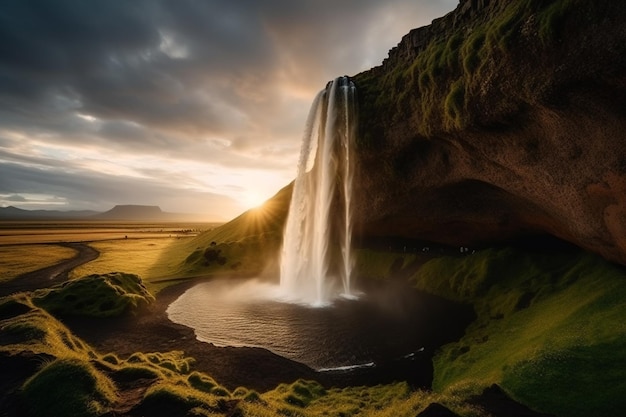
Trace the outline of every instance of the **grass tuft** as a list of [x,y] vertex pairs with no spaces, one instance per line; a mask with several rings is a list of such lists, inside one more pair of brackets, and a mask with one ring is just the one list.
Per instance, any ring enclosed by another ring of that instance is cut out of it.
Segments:
[[219,399],[215,396],[197,391],[190,388],[179,385],[168,383],[162,383],[151,387],[146,392],[143,399],[139,405],[135,407],[134,412],[144,415],[156,414],[161,415],[183,416],[195,409],[194,413],[202,412],[219,411]]
[[61,315],[78,315],[94,317],[108,317],[117,316],[129,312],[135,312],[146,307],[154,301],[154,297],[150,294],[138,276],[131,274],[117,272],[100,275],[91,275],[69,281],[55,287],[35,291],[32,296],[34,304],[54,314]]
[[25,382],[22,391],[22,396],[31,416],[65,416],[88,417],[100,415],[116,400],[115,387],[111,381],[87,362],[74,359],[59,359],[46,366]]

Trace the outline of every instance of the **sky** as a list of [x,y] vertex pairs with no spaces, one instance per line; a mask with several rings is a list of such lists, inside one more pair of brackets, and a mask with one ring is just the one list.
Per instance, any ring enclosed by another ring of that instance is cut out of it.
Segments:
[[455,8],[457,0],[5,0],[0,3],[0,207],[13,206],[25,209],[86,210],[105,211],[118,204],[157,205],[168,212],[205,214],[207,221],[226,221],[270,197],[294,178],[304,126],[311,102],[328,81],[340,75],[354,75],[379,64],[410,29],[426,25]]

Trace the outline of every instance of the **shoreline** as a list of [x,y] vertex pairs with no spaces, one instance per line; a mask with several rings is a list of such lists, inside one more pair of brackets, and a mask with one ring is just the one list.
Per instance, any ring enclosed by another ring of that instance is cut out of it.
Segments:
[[[209,374],[222,385],[231,390],[242,386],[262,392],[270,390],[282,383],[290,383],[300,378],[316,380],[326,387],[339,387],[373,385],[403,381],[415,388],[430,388],[433,374],[432,357],[438,347],[443,344],[439,340],[413,355],[392,359],[369,367],[317,371],[301,363],[282,357],[264,348],[252,347],[219,347],[197,340],[193,329],[170,321],[166,313],[167,307],[186,290],[199,283],[206,282],[206,278],[190,280],[167,287],[157,294],[156,301],[149,309],[134,316],[130,315],[109,319],[70,317],[62,319],[71,331],[101,353],[115,353],[125,358],[136,352],[150,352],[183,351],[185,355],[196,359],[192,369]],[[459,329],[443,329],[437,334],[436,339],[449,339],[453,335],[460,338]],[[437,297],[424,295],[432,303],[438,303]],[[452,308],[450,314],[458,316],[458,308]]]
[[[102,354],[113,353],[126,358],[136,352],[152,352],[183,351],[184,355],[196,359],[192,369],[209,374],[225,387],[232,390],[240,386],[261,391],[271,390],[282,383],[303,379],[313,379],[328,387],[339,387],[373,385],[403,381],[416,388],[430,388],[433,374],[432,357],[439,346],[461,336],[465,325],[455,331],[448,329],[437,332],[435,338],[439,341],[429,345],[424,349],[402,358],[394,358],[368,367],[351,367],[317,371],[303,364],[283,357],[263,348],[255,347],[220,347],[197,340],[193,329],[170,321],[166,312],[169,305],[189,288],[199,283],[224,276],[218,274],[193,277],[169,277],[162,280],[176,282],[156,293],[156,300],[146,311],[115,318],[65,317],[60,319],[73,333]],[[74,257],[35,271],[23,274],[0,287],[0,297],[15,293],[49,287],[66,281],[69,273],[73,268],[97,258],[100,254],[97,250],[82,242],[61,243],[78,251]],[[436,306],[447,305],[450,309],[444,312],[445,316],[459,317],[459,310],[454,305],[437,297],[423,295]]]

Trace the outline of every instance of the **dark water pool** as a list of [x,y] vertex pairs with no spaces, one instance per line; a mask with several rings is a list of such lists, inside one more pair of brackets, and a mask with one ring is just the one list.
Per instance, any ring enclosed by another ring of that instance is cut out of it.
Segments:
[[277,285],[255,281],[214,280],[196,285],[188,290],[168,307],[167,314],[172,321],[193,328],[199,340],[219,346],[248,346],[265,348],[279,355],[305,364],[319,371],[342,370],[375,367],[388,361],[408,359],[425,351],[430,352],[454,333],[457,339],[468,321],[459,316],[461,310],[442,300],[399,286],[387,285],[369,289],[356,300],[336,299],[330,306],[314,307],[288,302]]

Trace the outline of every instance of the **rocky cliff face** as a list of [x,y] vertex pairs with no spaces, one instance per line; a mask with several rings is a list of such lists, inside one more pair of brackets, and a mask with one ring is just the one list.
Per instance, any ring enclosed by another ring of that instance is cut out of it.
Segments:
[[356,76],[361,114],[355,197],[357,230],[365,236],[397,236],[427,239],[449,244],[470,245],[526,235],[548,233],[598,253],[611,260],[626,264],[626,24],[626,3],[607,0],[519,0],[508,2],[493,0],[462,0],[454,12],[406,35],[381,66]]

